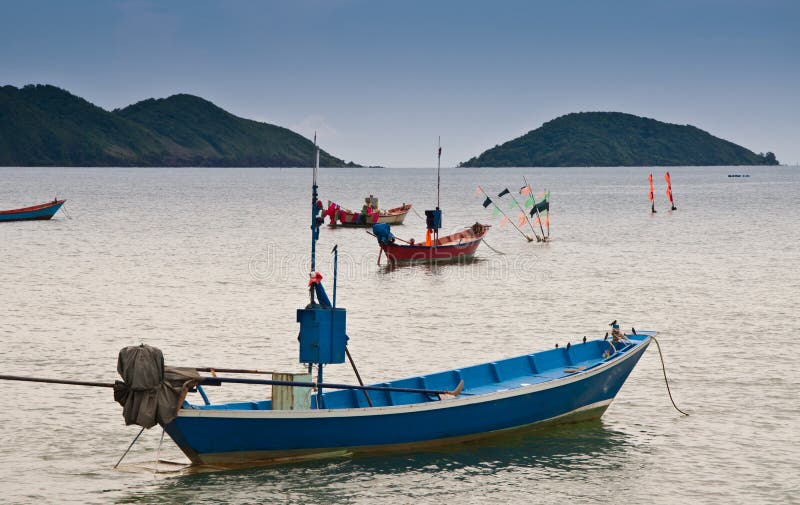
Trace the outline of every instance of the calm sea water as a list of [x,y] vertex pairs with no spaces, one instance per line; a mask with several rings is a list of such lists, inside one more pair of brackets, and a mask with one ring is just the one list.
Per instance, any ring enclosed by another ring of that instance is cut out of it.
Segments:
[[[186,461],[167,437],[159,451],[161,430],[147,430],[118,471],[112,468],[139,429],[125,426],[110,390],[0,382],[0,500],[4,503],[600,503],[800,503],[800,373],[796,370],[800,288],[800,170],[783,167],[670,168],[678,211],[668,212],[661,169],[654,170],[658,214],[650,215],[645,168],[526,169],[444,169],[441,200],[447,229],[480,221],[500,225],[473,192],[479,183],[491,192],[522,187],[522,175],[552,194],[552,243],[528,243],[512,228],[493,227],[482,246],[473,264],[387,270],[376,265],[377,245],[363,230],[321,230],[319,269],[330,279],[332,245],[340,247],[338,304],[347,308],[351,351],[366,381],[375,382],[521,354],[604,334],[613,318],[635,328],[659,330],[675,401],[692,415],[683,418],[670,406],[655,346],[648,351],[602,420],[430,452],[330,460],[294,465],[208,473],[153,474],[156,458]],[[295,311],[307,297],[309,169],[198,169],[0,168],[0,208],[15,208],[65,196],[67,209],[50,222],[0,223],[0,366],[4,374],[110,381],[116,377],[116,355],[121,347],[145,342],[163,349],[168,364],[295,369],[297,349]],[[321,169],[321,196],[355,208],[371,192],[387,207],[410,201],[420,211],[436,203],[435,170]],[[227,386],[211,390],[212,400],[249,399],[267,394],[257,387]],[[395,233],[402,238],[424,238],[423,223],[413,212]],[[328,367],[327,379],[353,382],[352,372],[345,365]],[[751,178],[727,178],[728,173],[750,173]]]

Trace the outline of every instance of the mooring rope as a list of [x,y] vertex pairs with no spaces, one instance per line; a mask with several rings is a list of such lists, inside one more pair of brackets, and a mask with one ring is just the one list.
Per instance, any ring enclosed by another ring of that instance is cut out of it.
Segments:
[[411,210],[422,220],[427,222],[425,218],[420,215],[413,206],[412,206]]
[[653,336],[651,336],[652,340],[656,343],[659,354],[660,359],[665,382],[669,397],[672,404],[675,409],[679,412],[685,416],[689,416],[689,414],[685,412],[678,408],[673,399],[669,385],[665,368],[662,351],[659,343],[657,339]]
[[505,255],[505,253],[494,248],[488,244],[485,240],[486,239],[481,239],[486,246],[491,250],[496,253],[500,255]]

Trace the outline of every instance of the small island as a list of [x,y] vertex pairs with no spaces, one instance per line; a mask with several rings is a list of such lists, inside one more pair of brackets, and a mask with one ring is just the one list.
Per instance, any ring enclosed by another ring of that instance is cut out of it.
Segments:
[[[238,117],[199,97],[186,94],[178,94],[162,99],[148,99],[121,109],[107,111],[58,87],[47,85],[29,85],[21,88],[0,86],[0,166],[123,166],[304,167],[313,166],[313,142],[287,128]],[[320,151],[320,165],[326,167],[360,166]]]
[[740,165],[778,165],[774,153],[757,154],[743,147],[719,138],[691,125],[677,125],[619,112],[582,112],[568,114],[550,121],[522,136],[487,150],[459,165],[465,167],[498,167],[521,166],[555,167],[578,166],[693,166]]

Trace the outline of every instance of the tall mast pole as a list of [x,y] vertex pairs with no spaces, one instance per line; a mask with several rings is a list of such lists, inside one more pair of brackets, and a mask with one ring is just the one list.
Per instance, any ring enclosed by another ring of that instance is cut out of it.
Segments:
[[[311,226],[312,235],[311,248],[311,268],[310,275],[313,275],[316,270],[315,266],[316,244],[318,236],[318,226],[316,217],[318,212],[317,204],[318,198],[318,183],[317,181],[319,165],[319,149],[317,145],[316,131],[314,137],[315,159],[312,180],[312,200],[311,215],[312,219]],[[312,287],[310,293],[311,303],[314,304],[314,291]]]
[[436,205],[437,211],[440,207],[440,171],[441,151],[442,153],[441,144],[441,138],[439,135],[438,140],[438,146],[437,169],[437,207]]

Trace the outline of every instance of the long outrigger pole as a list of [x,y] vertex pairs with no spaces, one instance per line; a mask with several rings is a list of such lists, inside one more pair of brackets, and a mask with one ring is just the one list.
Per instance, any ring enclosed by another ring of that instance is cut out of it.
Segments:
[[0,375],[0,380],[7,380],[59,384],[72,385],[113,388],[115,383],[109,383],[89,381],[81,381],[61,379],[40,378],[9,375]]
[[[438,390],[384,386],[360,386],[344,384],[286,381],[259,379],[214,377],[202,377],[198,384],[212,386],[218,386],[224,383],[231,383],[288,386],[313,388],[349,389],[368,391],[405,392],[435,395],[439,394],[455,396],[460,395],[464,386],[463,380],[452,390]],[[88,381],[81,381],[8,375],[0,375],[0,380],[8,380],[84,386],[113,388],[115,384],[111,383]]]

